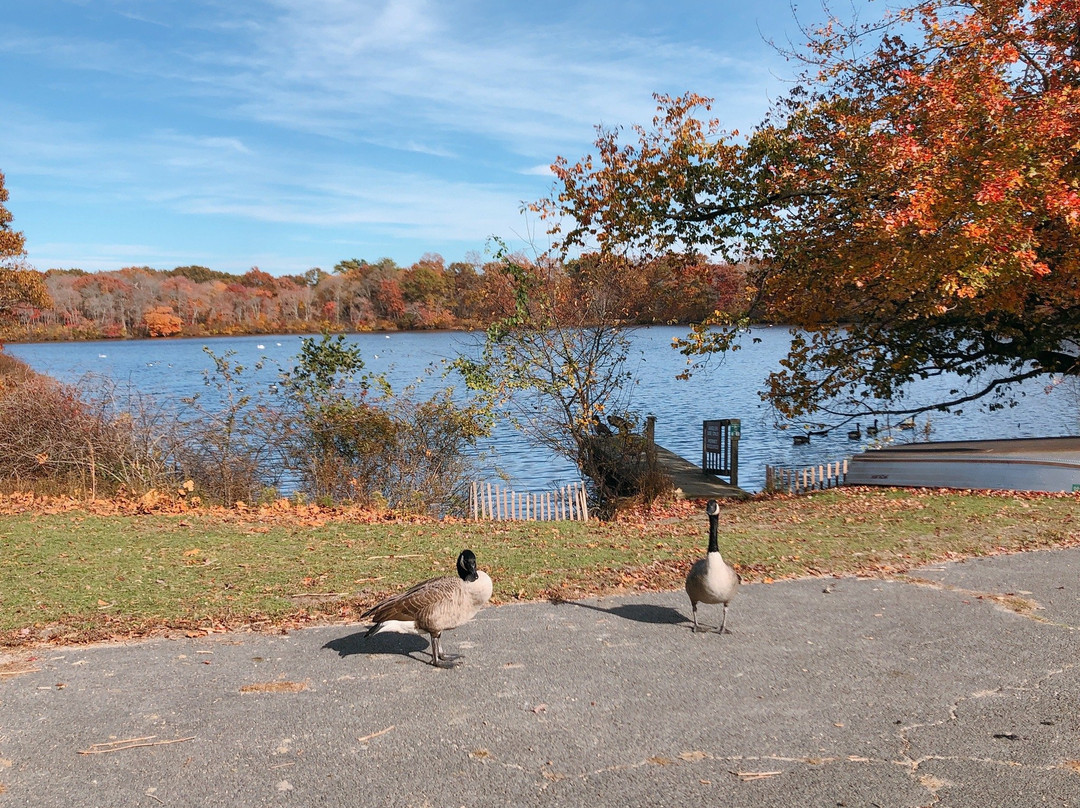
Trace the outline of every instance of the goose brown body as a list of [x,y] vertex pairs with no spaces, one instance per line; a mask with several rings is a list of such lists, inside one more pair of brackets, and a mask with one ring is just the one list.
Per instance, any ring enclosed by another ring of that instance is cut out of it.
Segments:
[[364,613],[361,618],[375,623],[368,632],[368,636],[383,630],[391,623],[411,624],[417,630],[429,634],[432,642],[432,664],[439,665],[444,658],[439,649],[439,639],[442,633],[468,622],[490,599],[492,592],[492,582],[487,573],[477,569],[475,555],[469,550],[464,550],[457,559],[458,575],[433,578],[417,584],[404,592],[386,598]]

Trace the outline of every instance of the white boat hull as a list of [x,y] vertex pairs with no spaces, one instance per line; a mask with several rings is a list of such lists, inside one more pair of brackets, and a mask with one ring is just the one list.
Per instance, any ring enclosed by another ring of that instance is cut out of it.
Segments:
[[868,451],[852,457],[845,482],[850,485],[880,485],[885,486],[1061,492],[1080,492],[1080,437],[1057,437],[1002,440],[940,442],[904,444]]

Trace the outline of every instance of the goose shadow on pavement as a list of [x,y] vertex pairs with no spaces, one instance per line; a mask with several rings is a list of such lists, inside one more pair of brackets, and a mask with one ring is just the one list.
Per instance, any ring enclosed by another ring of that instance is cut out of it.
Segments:
[[623,604],[607,608],[598,605],[568,600],[558,602],[562,604],[571,605],[612,615],[620,618],[638,622],[654,624],[689,624],[690,620],[675,608],[644,603],[636,604]]
[[416,658],[413,653],[429,651],[430,643],[425,637],[407,633],[388,631],[378,633],[370,637],[366,637],[366,630],[347,635],[328,641],[322,647],[336,652],[343,658],[359,654],[396,654]]

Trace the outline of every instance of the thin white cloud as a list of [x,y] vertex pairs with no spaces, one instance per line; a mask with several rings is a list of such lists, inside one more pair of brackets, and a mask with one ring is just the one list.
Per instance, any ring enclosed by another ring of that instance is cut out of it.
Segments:
[[553,175],[550,164],[541,164],[522,170],[521,173],[526,175],[535,176],[552,177]]
[[612,38],[599,31],[582,31],[570,22],[554,21],[544,28],[503,26],[494,37],[473,29],[473,19],[456,20],[454,6],[416,2],[387,3],[380,13],[372,13],[373,3],[278,2],[279,17],[261,26],[242,52],[223,65],[208,51],[199,57],[219,78],[220,85],[237,96],[236,112],[273,125],[341,137],[363,136],[372,129],[406,130],[420,126],[502,142],[507,149],[522,154],[546,154],[582,139],[597,122],[644,122],[654,113],[650,95],[657,88],[708,92],[712,86],[743,86],[737,107],[755,98],[755,109],[732,109],[733,125],[747,126],[742,114],[763,112],[762,88],[775,82],[769,72],[770,63],[734,59],[724,53],[641,36]]

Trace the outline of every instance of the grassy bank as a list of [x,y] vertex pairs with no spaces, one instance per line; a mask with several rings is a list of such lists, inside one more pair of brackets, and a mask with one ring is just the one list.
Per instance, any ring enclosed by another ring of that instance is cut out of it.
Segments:
[[[158,509],[101,504],[88,508],[75,502],[0,499],[0,645],[15,646],[50,641],[79,642],[171,631],[198,633],[234,628],[285,628],[312,622],[353,619],[379,597],[425,577],[450,573],[458,550],[470,546],[495,582],[495,601],[580,597],[589,594],[680,588],[689,563],[704,551],[707,523],[700,504],[682,503],[614,523],[487,523],[393,519],[360,513],[280,506],[255,511]],[[810,575],[893,574],[932,560],[1080,544],[1080,528],[1076,520],[1078,497],[863,489],[841,489],[809,496],[725,503],[721,515],[721,550],[749,583]]]

